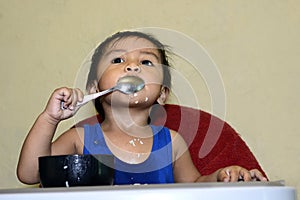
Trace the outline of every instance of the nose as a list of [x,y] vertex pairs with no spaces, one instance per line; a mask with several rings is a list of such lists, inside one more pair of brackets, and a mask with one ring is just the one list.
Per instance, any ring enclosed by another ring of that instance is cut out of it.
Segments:
[[141,71],[139,70],[141,70],[139,66],[137,65],[134,66],[130,65],[131,66],[126,66],[125,69],[126,72],[136,72],[137,73]]

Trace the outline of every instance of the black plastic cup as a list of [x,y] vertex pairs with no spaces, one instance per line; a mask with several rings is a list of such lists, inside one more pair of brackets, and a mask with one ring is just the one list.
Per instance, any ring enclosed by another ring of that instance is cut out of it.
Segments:
[[41,187],[61,187],[84,186],[113,185],[114,179],[114,155],[79,155],[69,155],[49,156],[39,157],[39,168]]

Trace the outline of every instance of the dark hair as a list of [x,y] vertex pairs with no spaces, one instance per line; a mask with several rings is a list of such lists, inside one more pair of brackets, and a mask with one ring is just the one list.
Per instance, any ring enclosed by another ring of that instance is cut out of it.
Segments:
[[[94,80],[97,80],[97,72],[99,63],[103,57],[107,49],[112,42],[116,42],[120,40],[121,39],[132,37],[142,38],[147,40],[154,44],[156,46],[161,58],[162,63],[163,67],[163,85],[169,88],[171,88],[171,76],[169,67],[170,65],[168,58],[167,52],[169,52],[167,46],[163,44],[158,40],[154,37],[152,35],[136,31],[125,31],[121,32],[118,32],[109,37],[104,41],[96,48],[92,57],[91,65],[87,80],[86,86],[87,90],[90,87]],[[104,119],[104,114],[102,106],[98,98],[94,102],[96,110],[101,114]]]

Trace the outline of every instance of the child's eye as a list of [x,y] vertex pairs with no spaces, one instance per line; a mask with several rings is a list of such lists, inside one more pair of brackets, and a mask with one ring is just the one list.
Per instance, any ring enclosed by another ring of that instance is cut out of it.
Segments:
[[119,63],[123,63],[125,61],[121,58],[116,58],[112,60],[112,63],[115,64]]
[[150,66],[154,66],[154,65],[151,61],[147,60],[144,60],[140,63],[143,65]]

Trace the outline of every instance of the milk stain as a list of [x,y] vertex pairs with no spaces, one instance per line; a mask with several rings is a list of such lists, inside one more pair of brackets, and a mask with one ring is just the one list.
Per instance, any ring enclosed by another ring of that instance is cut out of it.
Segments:
[[65,184],[67,188],[69,188],[69,184],[68,181],[65,181]]
[[[131,93],[130,98],[132,98],[139,96],[137,95],[139,94],[135,93],[132,95]],[[144,102],[146,102],[150,99],[147,97],[146,97],[145,98]],[[137,104],[140,102],[137,100],[133,103]]]

